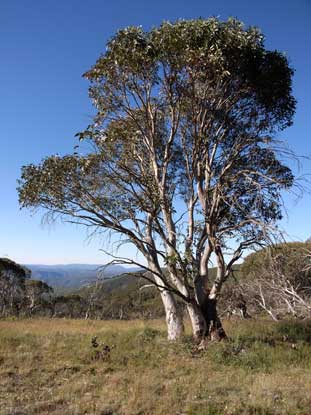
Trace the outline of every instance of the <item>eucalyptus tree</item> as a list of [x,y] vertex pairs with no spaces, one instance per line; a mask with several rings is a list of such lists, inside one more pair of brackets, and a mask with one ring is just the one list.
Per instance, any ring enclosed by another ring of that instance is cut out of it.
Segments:
[[[291,125],[295,107],[291,89],[292,71],[284,54],[264,49],[264,39],[259,30],[253,27],[245,28],[242,23],[234,19],[223,22],[215,18],[165,23],[147,32],[140,27],[130,27],[119,31],[108,43],[106,51],[84,76],[90,81],[89,93],[96,109],[94,121],[77,137],[90,144],[88,153],[48,157],[40,164],[23,167],[19,190],[21,207],[42,208],[46,211],[95,228],[118,233],[121,242],[133,244],[146,260],[140,264],[148,272],[144,276],[159,288],[166,312],[169,338],[177,338],[182,332],[182,323],[175,302],[176,295],[186,303],[195,337],[225,337],[217,312],[217,300],[234,264],[241,256],[244,250],[265,239],[277,220],[281,218],[281,191],[292,186],[294,177],[279,154],[279,145],[274,141],[275,133]],[[216,259],[217,273],[215,279],[209,276],[208,266],[212,257]],[[134,259],[115,257],[114,262],[137,263]]]
[[0,258],[0,315],[18,314],[23,304],[25,293],[25,280],[30,277],[31,272],[26,267],[22,266],[11,260],[7,258]]
[[39,309],[44,309],[47,304],[48,306],[51,302],[51,296],[53,292],[53,288],[46,283],[40,280],[28,279],[30,280],[26,280],[25,285],[26,308],[31,316]]

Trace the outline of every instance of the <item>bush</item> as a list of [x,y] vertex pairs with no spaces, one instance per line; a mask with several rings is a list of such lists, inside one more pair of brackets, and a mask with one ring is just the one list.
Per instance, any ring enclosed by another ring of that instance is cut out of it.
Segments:
[[311,319],[301,321],[297,320],[289,320],[280,322],[276,324],[276,333],[280,335],[289,341],[293,342],[297,342],[301,341],[304,342],[311,343]]

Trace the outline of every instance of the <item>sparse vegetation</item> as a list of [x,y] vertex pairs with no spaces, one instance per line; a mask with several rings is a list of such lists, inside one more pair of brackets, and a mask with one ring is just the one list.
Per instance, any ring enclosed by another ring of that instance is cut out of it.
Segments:
[[[291,321],[279,323],[264,321],[238,321],[225,322],[225,328],[230,337],[230,341],[220,344],[210,344],[206,350],[200,352],[187,334],[181,342],[168,344],[163,321],[92,321],[52,319],[32,320],[0,320],[0,415],[27,414],[40,414],[145,415],[149,414],[190,415],[279,415],[309,414],[311,406],[311,322],[299,323]],[[108,359],[95,359],[96,348],[92,347],[92,340],[95,335],[99,344],[108,345],[111,350]]]
[[293,242],[279,244],[273,247],[266,248],[251,254],[246,258],[240,269],[240,288],[243,292],[244,296],[257,312],[262,311],[266,313],[275,320],[290,316],[297,318],[310,318],[311,314],[311,280],[310,259],[309,255],[310,249],[310,243]]

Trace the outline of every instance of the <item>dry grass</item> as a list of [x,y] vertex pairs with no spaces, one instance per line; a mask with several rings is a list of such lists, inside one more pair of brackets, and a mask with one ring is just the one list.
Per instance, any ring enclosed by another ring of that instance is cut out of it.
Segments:
[[[278,326],[265,322],[229,322],[225,327],[233,340],[225,344],[214,344],[198,355],[189,338],[178,344],[168,344],[165,338],[164,322],[52,320],[34,320],[0,321],[0,415],[62,414],[141,415],[149,414],[178,415],[206,415],[229,414],[234,415],[311,414],[311,345],[304,341],[283,341]],[[94,351],[91,347],[91,339],[95,334],[102,343],[113,346],[110,357],[103,361],[93,360]]]

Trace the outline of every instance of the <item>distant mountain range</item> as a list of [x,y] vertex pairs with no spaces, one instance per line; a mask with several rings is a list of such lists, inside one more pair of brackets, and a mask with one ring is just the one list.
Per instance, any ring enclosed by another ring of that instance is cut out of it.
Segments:
[[95,264],[77,264],[55,265],[47,265],[25,264],[26,267],[31,270],[31,278],[41,280],[45,282],[53,288],[62,288],[73,289],[78,288],[95,283],[97,279],[106,279],[125,273],[132,272],[136,272],[140,270],[139,268],[128,267],[117,265],[110,265],[106,266]]

